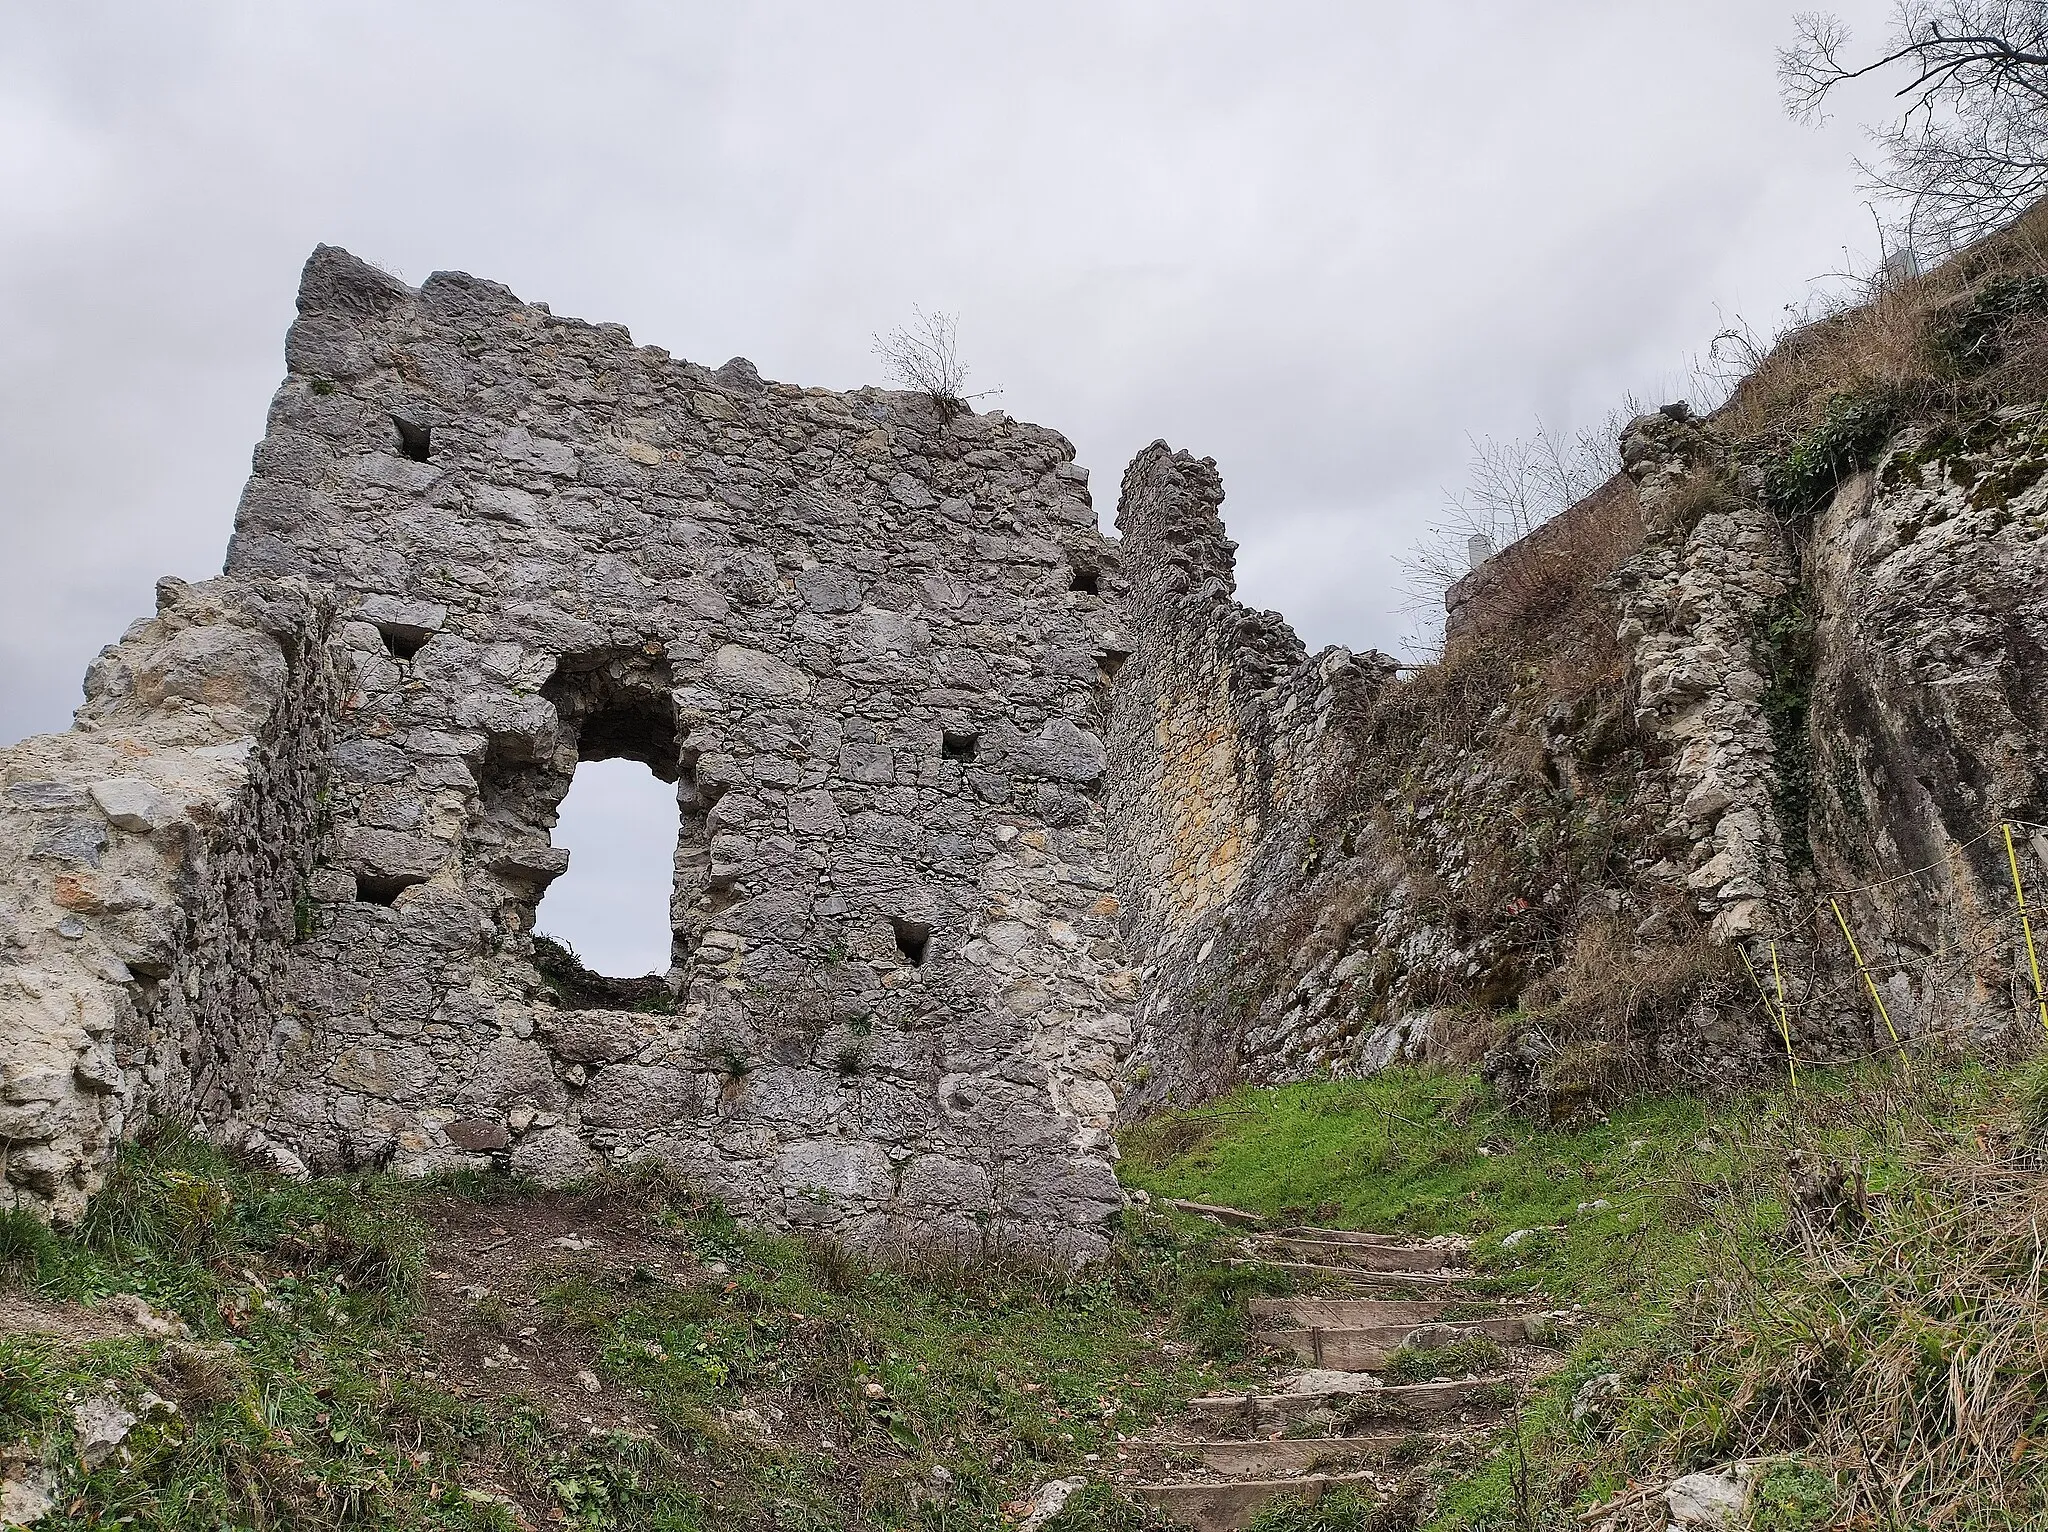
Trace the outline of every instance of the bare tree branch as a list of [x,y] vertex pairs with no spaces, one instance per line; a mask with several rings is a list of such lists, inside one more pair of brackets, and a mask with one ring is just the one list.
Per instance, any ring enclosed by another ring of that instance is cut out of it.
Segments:
[[1444,593],[1489,553],[1513,544],[1602,484],[1619,466],[1616,446],[1621,425],[1637,411],[1631,407],[1616,411],[1597,429],[1568,436],[1539,423],[1533,436],[1508,440],[1474,439],[1464,487],[1446,493],[1444,515],[1400,561],[1407,589],[1406,610],[1432,624],[1441,618]]
[[1849,83],[1897,69],[1908,76],[1893,97],[1903,103],[1894,119],[1872,131],[1883,155],[1875,165],[1858,162],[1867,188],[1900,206],[1902,230],[1907,247],[1942,253],[1982,237],[2048,193],[2048,0],[1898,0],[1890,34],[1876,56],[1859,64],[1848,59],[1849,30],[1838,17],[1808,12],[1795,18],[1795,44],[1779,54],[1779,77],[1786,108],[1800,120],[1817,121],[1832,94]]

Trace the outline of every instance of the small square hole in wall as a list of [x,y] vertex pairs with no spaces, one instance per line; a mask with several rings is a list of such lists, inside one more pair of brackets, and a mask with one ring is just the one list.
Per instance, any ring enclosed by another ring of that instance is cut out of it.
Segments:
[[1073,571],[1070,583],[1070,591],[1092,594],[1099,594],[1099,572],[1094,568],[1076,566]]
[[425,878],[414,875],[382,875],[358,873],[356,877],[357,901],[391,906],[405,889],[425,882]]
[[431,449],[431,425],[415,422],[405,417],[394,414],[390,417],[398,435],[400,453],[413,461],[425,462],[429,460]]
[[431,630],[400,624],[389,624],[381,623],[376,625],[387,651],[399,660],[406,661],[412,660],[433,636]]
[[914,966],[922,966],[926,960],[932,929],[929,924],[891,917],[891,922],[897,946],[902,955]]
[[978,751],[978,732],[946,730],[942,732],[942,758],[969,764],[976,760]]

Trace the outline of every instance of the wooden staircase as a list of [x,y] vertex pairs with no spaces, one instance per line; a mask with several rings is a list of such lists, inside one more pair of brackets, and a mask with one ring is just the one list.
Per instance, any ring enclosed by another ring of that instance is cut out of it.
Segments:
[[[1312,1296],[1253,1301],[1250,1312],[1263,1341],[1302,1364],[1250,1392],[1192,1399],[1180,1430],[1157,1441],[1131,1442],[1121,1487],[1196,1532],[1237,1532],[1270,1500],[1290,1495],[1312,1504],[1340,1485],[1378,1500],[1394,1493],[1413,1468],[1450,1444],[1486,1435],[1510,1419],[1524,1385],[1562,1360],[1529,1344],[1524,1313],[1471,1295],[1462,1240],[1406,1239],[1356,1231],[1310,1228],[1263,1229],[1256,1215],[1233,1209],[1176,1203],[1177,1207],[1245,1232],[1236,1261],[1298,1272],[1324,1290]],[[1378,1376],[1399,1358],[1419,1356],[1480,1337],[1500,1359],[1478,1373],[1395,1384]]]

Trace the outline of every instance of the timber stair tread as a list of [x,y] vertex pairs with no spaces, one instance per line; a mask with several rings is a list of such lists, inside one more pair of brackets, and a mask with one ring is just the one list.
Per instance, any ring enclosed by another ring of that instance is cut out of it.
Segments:
[[[1237,1532],[1275,1498],[1293,1495],[1313,1503],[1332,1489],[1347,1488],[1378,1498],[1451,1443],[1469,1441],[1500,1426],[1528,1380],[1562,1364],[1562,1356],[1530,1346],[1529,1315],[1522,1306],[1483,1298],[1470,1290],[1469,1241],[1451,1237],[1419,1238],[1307,1226],[1269,1227],[1255,1214],[1208,1204],[1175,1202],[1172,1206],[1233,1228],[1239,1253],[1228,1263],[1290,1272],[1315,1284],[1318,1292],[1250,1302],[1254,1340],[1296,1359],[1296,1367],[1257,1386],[1192,1399],[1178,1428],[1157,1439],[1131,1441],[1120,1481],[1126,1490],[1196,1532]],[[1376,1376],[1405,1355],[1454,1366],[1462,1359],[1474,1368],[1466,1375],[1390,1383]]]
[[1274,1328],[1362,1329],[1398,1325],[1456,1324],[1475,1319],[1527,1318],[1521,1308],[1498,1302],[1436,1299],[1423,1300],[1308,1297],[1250,1300],[1249,1311],[1254,1321],[1281,1321]]
[[1263,1216],[1246,1210],[1182,1199],[1167,1199],[1166,1206],[1177,1211],[1229,1226],[1263,1230],[1269,1221]]
[[1347,1436],[1166,1440],[1141,1444],[1146,1457],[1185,1482],[1204,1470],[1214,1476],[1268,1479],[1294,1477],[1326,1469],[1366,1462],[1378,1463],[1461,1438],[1458,1432],[1391,1431]]
[[1485,1339],[1501,1344],[1518,1344],[1527,1340],[1527,1324],[1520,1315],[1496,1318],[1355,1327],[1307,1327],[1266,1331],[1258,1336],[1264,1343],[1293,1351],[1298,1358],[1319,1367],[1375,1372],[1384,1368],[1400,1350],[1413,1345],[1441,1346],[1466,1339]]
[[1282,1495],[1296,1496],[1313,1506],[1330,1489],[1340,1487],[1377,1488],[1377,1476],[1367,1473],[1340,1475],[1316,1475],[1270,1480],[1217,1481],[1213,1480],[1173,1481],[1136,1486],[1134,1493],[1170,1518],[1205,1532],[1236,1532],[1250,1522],[1267,1502]]
[[1239,1256],[1226,1259],[1229,1266],[1257,1266],[1313,1277],[1329,1277],[1351,1286],[1376,1289],[1457,1287],[1469,1280],[1464,1272],[1438,1269],[1420,1269],[1401,1271],[1375,1271],[1356,1265]]
[[1257,1235],[1251,1239],[1252,1253],[1274,1252],[1303,1263],[1384,1273],[1439,1272],[1463,1267],[1467,1248],[1461,1245],[1416,1245],[1341,1239],[1310,1238],[1288,1235]]

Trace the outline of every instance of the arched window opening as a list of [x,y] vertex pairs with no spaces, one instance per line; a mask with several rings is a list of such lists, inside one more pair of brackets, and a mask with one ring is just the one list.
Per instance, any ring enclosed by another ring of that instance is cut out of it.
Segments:
[[617,757],[579,763],[552,835],[553,844],[570,850],[569,869],[549,886],[536,914],[536,927],[592,974],[623,979],[665,976],[671,965],[671,901],[679,823],[676,786],[658,779],[642,761]]

